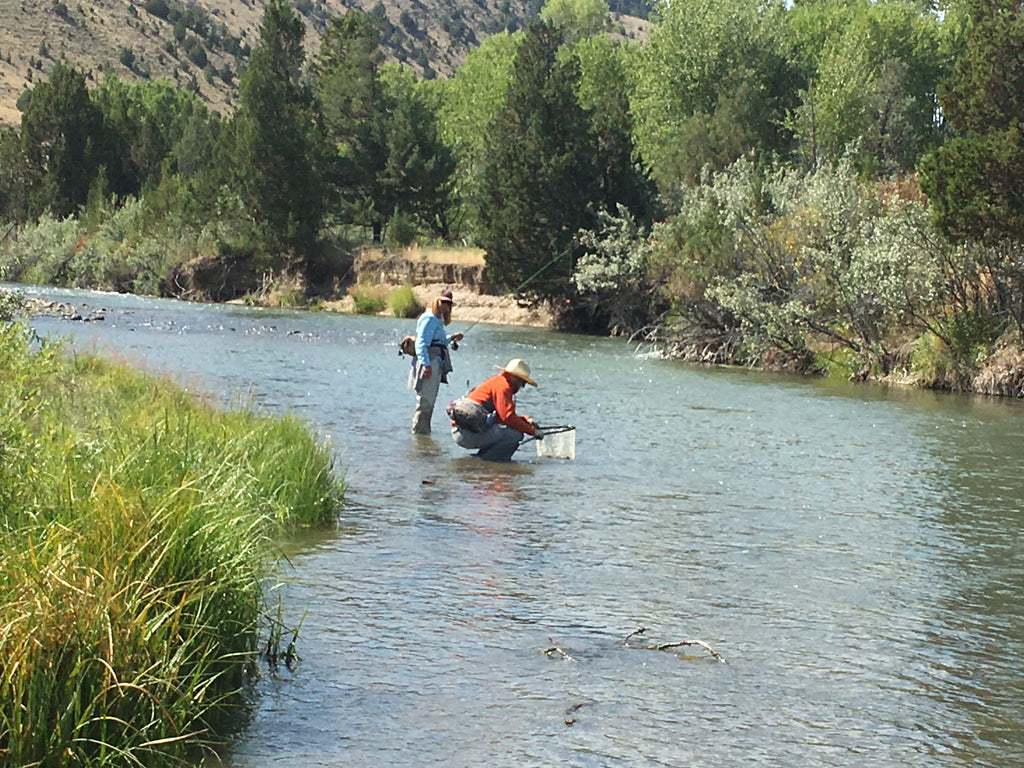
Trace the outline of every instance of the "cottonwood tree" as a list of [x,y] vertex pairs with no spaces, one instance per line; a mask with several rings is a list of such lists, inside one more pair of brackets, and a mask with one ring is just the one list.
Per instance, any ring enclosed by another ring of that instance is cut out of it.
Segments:
[[92,98],[102,112],[109,134],[117,137],[114,149],[120,160],[116,179],[111,173],[111,190],[123,195],[150,191],[159,185],[164,174],[182,172],[192,177],[199,168],[208,166],[212,158],[213,132],[203,130],[204,142],[196,141],[200,126],[209,125],[213,118],[199,96],[192,91],[176,87],[167,77],[126,83],[111,74],[92,93]]
[[880,4],[866,0],[817,0],[796,3],[787,15],[796,60],[800,62],[808,86],[800,92],[801,102],[787,121],[797,140],[799,160],[812,169],[819,162],[835,162],[854,151],[861,169],[874,176],[911,172],[922,154],[934,146],[939,138],[937,86],[946,66],[941,44],[941,23],[937,15],[914,0],[892,0]]
[[635,141],[661,191],[672,192],[681,184],[696,183],[706,165],[718,171],[748,153],[787,155],[792,137],[784,121],[789,110],[796,105],[796,93],[802,85],[799,74],[787,58],[784,22],[785,7],[782,0],[674,0],[658,4],[659,21],[651,30],[648,43],[635,63],[633,109],[636,116]]
[[540,12],[540,18],[562,30],[565,40],[570,43],[580,39],[590,38],[609,30],[611,26],[608,4],[603,0],[547,0]]
[[487,36],[480,45],[467,53],[465,63],[457,69],[451,78],[438,78],[421,83],[421,93],[431,106],[438,119],[440,138],[451,150],[456,162],[452,185],[453,214],[457,221],[456,228],[464,233],[474,234],[479,222],[480,185],[484,179],[482,175],[489,127],[505,101],[516,51],[524,33],[502,32]]
[[649,222],[658,215],[657,189],[647,173],[643,162],[633,140],[634,119],[631,107],[629,71],[631,60],[640,53],[635,46],[615,43],[607,35],[598,35],[582,39],[570,46],[570,54],[579,61],[581,74],[577,91],[579,103],[589,113],[590,129],[596,144],[598,176],[594,199],[599,200],[601,209],[615,214],[623,205],[637,222]]

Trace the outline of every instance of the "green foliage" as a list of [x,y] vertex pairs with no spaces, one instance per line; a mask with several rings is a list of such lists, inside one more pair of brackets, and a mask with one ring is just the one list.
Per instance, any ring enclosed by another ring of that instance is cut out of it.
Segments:
[[24,209],[28,182],[28,169],[18,129],[3,125],[0,129],[0,222],[17,221]]
[[952,76],[943,84],[941,104],[954,136],[922,162],[922,187],[930,197],[939,226],[948,236],[958,239],[981,239],[992,242],[1007,238],[1024,239],[1024,200],[1020,180],[1024,175],[1024,23],[1019,0],[964,0],[961,10],[963,26],[961,48]]
[[146,0],[144,7],[147,12],[158,17],[167,20],[170,13],[170,8],[166,0]]
[[270,248],[303,252],[312,245],[319,233],[324,204],[322,181],[316,160],[317,147],[312,94],[301,78],[304,29],[301,19],[284,0],[271,0],[265,8],[260,30],[260,41],[241,80],[239,95],[241,103],[230,124],[221,162],[230,167],[230,186],[245,208],[255,219],[261,238]]
[[350,291],[354,304],[354,313],[363,315],[378,314],[387,307],[387,297],[384,288],[380,286],[366,285],[360,284]]
[[0,277],[6,281],[47,285],[63,285],[68,277],[68,265],[74,257],[80,244],[80,229],[77,221],[70,217],[58,219],[49,214],[41,215],[35,225],[22,227],[0,264]]
[[417,234],[417,230],[415,224],[410,216],[406,213],[397,209],[388,221],[386,229],[386,244],[390,246],[408,246],[415,242]]
[[389,218],[397,211],[446,239],[450,233],[449,214],[450,179],[455,168],[452,153],[439,139],[436,116],[419,93],[410,69],[383,64],[378,48],[379,22],[373,15],[352,11],[332,21],[312,69],[316,77],[316,89],[323,110],[327,140],[334,149],[329,159],[329,179],[341,202],[345,222],[371,225],[375,241],[380,241]]
[[[852,161],[848,160],[805,174],[787,169],[760,175],[750,163],[741,162],[686,195],[680,214],[660,232],[656,260],[668,281],[692,286],[680,312],[697,325],[709,316],[719,319],[720,326],[701,328],[710,338],[743,338],[742,353],[750,363],[781,357],[804,367],[812,357],[814,346],[840,345],[854,352],[861,365],[870,364],[887,373],[899,359],[897,330],[904,327],[925,328],[940,299],[943,281],[942,260],[950,248],[929,229],[925,203],[897,188],[881,188],[860,183]],[[682,239],[686,244],[677,257],[672,254]]]
[[331,149],[327,156],[327,178],[333,192],[347,212],[343,216],[350,220],[355,218],[352,212],[365,210],[364,202],[372,197],[373,182],[378,168],[382,166],[384,155],[382,133],[383,108],[379,72],[383,59],[379,49],[380,22],[376,16],[359,11],[350,11],[333,19],[322,37],[320,51],[311,64],[315,90],[323,117],[326,141]]
[[787,55],[784,2],[753,0],[674,0],[661,6],[659,22],[651,31],[647,45],[635,60],[633,109],[636,116],[635,143],[663,193],[672,193],[679,184],[696,183],[704,166],[719,170],[751,152],[758,156],[774,154],[785,156],[790,149],[790,135],[784,124],[786,115],[796,104],[796,94],[801,85],[800,75]]
[[388,294],[387,305],[388,309],[393,316],[399,318],[408,318],[415,317],[422,312],[422,308],[416,298],[412,285],[404,285],[392,288]]
[[817,347],[813,352],[811,365],[811,369],[819,372],[827,378],[848,379],[854,374],[864,369],[864,365],[858,354],[852,348],[842,345]]
[[260,646],[260,625],[269,614],[264,587],[274,560],[272,537],[295,526],[331,522],[344,487],[333,474],[331,452],[295,417],[270,417],[243,406],[224,413],[197,402],[168,380],[147,376],[90,355],[62,356],[54,344],[33,345],[28,327],[17,323],[0,327],[0,564],[0,648],[7,667],[0,683],[0,752],[10,765],[170,766],[190,764],[198,748],[217,744],[231,711],[244,703],[243,694]]
[[573,283],[578,295],[575,303],[592,317],[588,327],[609,329],[615,334],[636,332],[654,321],[661,304],[657,295],[657,285],[651,278],[650,259],[650,242],[624,206],[620,206],[617,217],[605,212],[600,212],[598,228],[593,231],[583,231],[578,234],[579,257],[573,273]]
[[159,293],[161,281],[172,267],[202,252],[215,252],[225,236],[216,226],[198,232],[167,217],[154,225],[152,212],[146,201],[130,198],[117,208],[107,199],[94,214],[95,227],[87,227],[85,221],[69,217],[59,220],[46,213],[31,225],[23,225],[5,254],[0,255],[0,279],[35,284],[104,289],[153,295]]
[[605,211],[615,211],[623,204],[635,218],[645,221],[653,220],[657,210],[656,189],[646,172],[633,141],[633,116],[630,99],[629,69],[639,50],[630,46],[616,45],[606,35],[581,40],[571,47],[571,54],[579,61],[580,77],[577,92],[580,105],[589,113],[590,125],[597,149],[598,189],[593,193]]
[[[915,340],[911,357],[912,367],[916,377],[931,388],[964,391],[969,389],[971,381],[992,352],[995,339],[989,319],[977,316],[961,318],[963,322],[955,323],[959,328],[947,328],[943,335],[928,331]],[[946,336],[951,336],[952,345]]]
[[787,122],[797,138],[801,160],[812,169],[819,161],[836,162],[853,148],[857,153],[859,166],[868,173],[884,175],[912,170],[922,153],[934,146],[938,138],[936,89],[947,65],[940,45],[942,24],[937,16],[913,0],[892,0],[878,3],[828,0],[797,5],[786,15],[796,49],[801,55],[808,87],[800,93],[801,101]]
[[24,306],[24,298],[19,294],[0,289],[0,323],[9,322],[14,319]]
[[429,81],[423,89],[438,115],[440,138],[450,148],[456,163],[453,180],[453,197],[462,214],[458,219],[466,222],[465,228],[472,232],[479,218],[479,205],[482,198],[481,185],[487,180],[482,171],[487,151],[486,144],[490,125],[504,104],[516,51],[524,33],[499,32],[486,37],[480,45],[467,53],[465,63],[457,69],[451,78]]
[[542,20],[562,30],[565,39],[570,42],[580,39],[593,37],[609,30],[611,21],[608,4],[603,0],[547,0],[541,10],[539,15]]
[[91,101],[86,89],[84,75],[58,62],[47,81],[38,83],[32,90],[23,113],[20,134],[27,170],[28,187],[25,198],[25,212],[30,219],[49,209],[55,216],[63,217],[73,213],[85,202],[89,189],[102,170],[107,157],[102,150],[108,145],[101,112]]
[[408,237],[414,222],[445,240],[450,234],[449,209],[451,198],[451,183],[455,165],[451,152],[439,137],[436,116],[420,94],[410,69],[386,64],[380,72],[385,111],[383,139],[384,163],[376,176],[372,195],[373,209],[378,215],[387,211],[397,211],[411,219],[404,236]]
[[567,296],[570,290],[573,239],[578,230],[591,228],[594,215],[591,204],[597,185],[596,153],[587,114],[579,105],[575,94],[580,72],[575,58],[560,62],[557,56],[560,40],[554,28],[539,22],[531,25],[517,51],[506,101],[487,132],[480,186],[481,193],[479,242],[485,250],[490,278],[497,287],[541,298]]

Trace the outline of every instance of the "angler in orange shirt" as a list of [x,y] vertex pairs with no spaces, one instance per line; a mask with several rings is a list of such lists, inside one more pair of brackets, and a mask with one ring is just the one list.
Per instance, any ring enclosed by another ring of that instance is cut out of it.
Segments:
[[489,377],[461,397],[449,403],[447,411],[451,419],[453,440],[461,447],[478,451],[473,455],[486,460],[509,461],[526,434],[542,440],[544,434],[531,417],[516,413],[515,394],[527,384],[537,387],[536,383],[530,376],[530,367],[521,359],[511,359],[505,367],[497,367],[500,372]]

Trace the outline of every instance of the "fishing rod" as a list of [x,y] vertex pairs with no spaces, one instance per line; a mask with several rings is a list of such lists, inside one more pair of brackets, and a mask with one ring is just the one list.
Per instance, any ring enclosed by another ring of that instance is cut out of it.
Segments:
[[[565,255],[569,251],[565,251],[556,255],[539,269],[516,287],[511,293],[513,295],[517,293],[544,271]],[[411,344],[413,340],[413,336],[405,336],[400,344],[398,354],[400,357],[404,355],[415,356],[411,346],[407,349],[405,348],[406,340]],[[483,321],[499,308],[495,305],[483,315],[470,324],[462,333],[464,335],[476,325]],[[458,341],[453,341],[451,345],[454,350],[458,351]]]
[[[569,252],[565,251],[557,254],[549,261],[525,280],[510,293],[514,295],[518,292],[543,272]],[[479,323],[483,321],[498,309],[498,305],[494,305],[491,309],[468,326],[462,333],[465,334]]]

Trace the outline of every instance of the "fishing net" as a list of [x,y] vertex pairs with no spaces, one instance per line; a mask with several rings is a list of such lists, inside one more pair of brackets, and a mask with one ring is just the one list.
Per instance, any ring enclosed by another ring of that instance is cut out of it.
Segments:
[[573,426],[544,428],[545,434],[543,439],[535,440],[537,457],[545,457],[575,460],[575,439],[576,431]]

